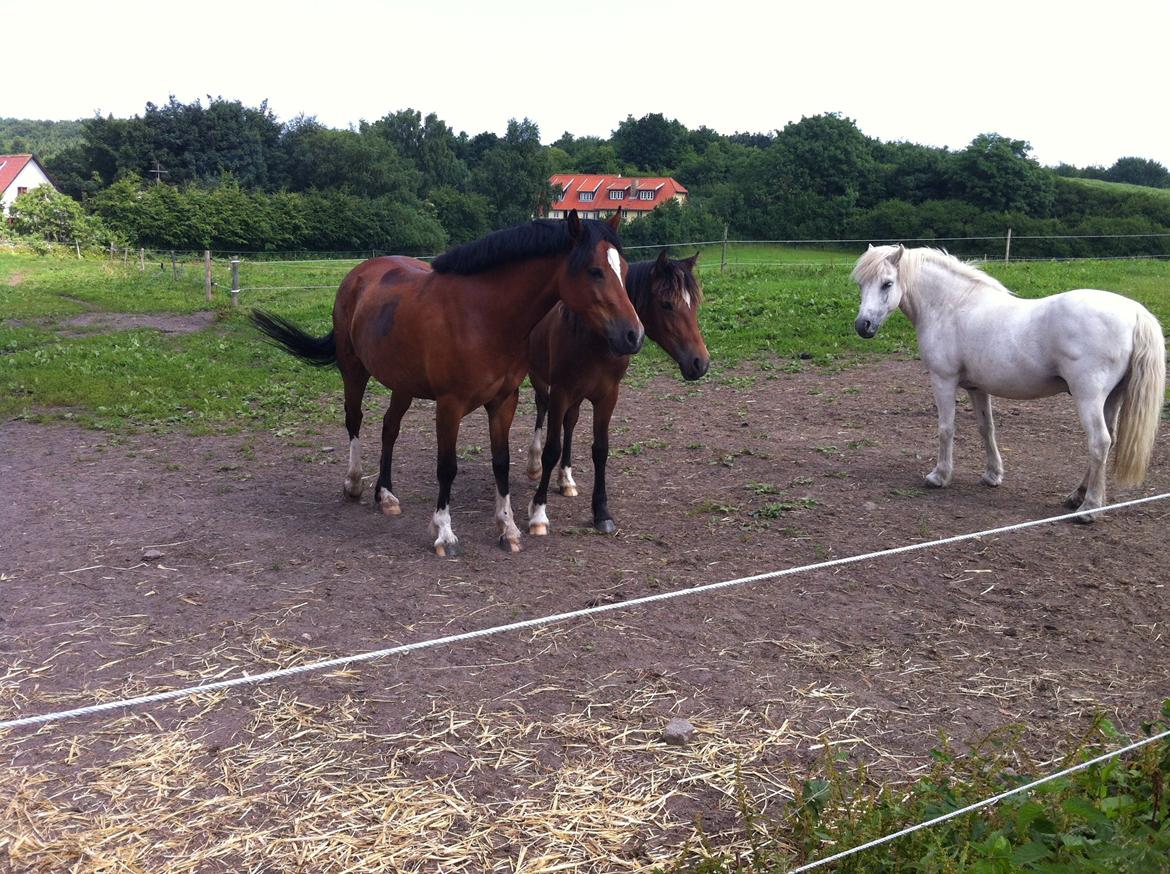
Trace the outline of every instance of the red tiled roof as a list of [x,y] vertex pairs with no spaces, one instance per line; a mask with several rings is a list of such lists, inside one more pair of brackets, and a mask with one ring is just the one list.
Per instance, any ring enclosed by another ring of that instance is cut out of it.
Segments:
[[[687,189],[672,178],[666,177],[631,177],[591,174],[554,174],[550,179],[550,184],[562,188],[563,195],[551,204],[551,209],[591,211],[621,208],[627,211],[650,211],[678,194],[688,195]],[[619,200],[610,199],[607,193],[611,190],[626,190],[626,197]],[[637,192],[654,191],[654,199],[641,199],[633,190],[636,186]],[[581,192],[593,192],[593,200],[581,200]]]
[[0,193],[6,191],[18,175],[33,158],[31,154],[18,154],[16,155],[0,155]]

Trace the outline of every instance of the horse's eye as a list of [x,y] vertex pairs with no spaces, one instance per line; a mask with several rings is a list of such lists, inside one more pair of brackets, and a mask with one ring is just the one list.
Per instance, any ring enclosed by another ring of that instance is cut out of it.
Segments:
[[674,307],[673,306],[672,302],[668,301],[662,301],[661,305],[663,309],[668,311],[672,311]]
[[885,280],[881,285],[881,291],[888,291],[893,285],[893,280]]
[[598,267],[594,266],[589,268],[588,272],[591,277],[598,279],[603,278],[604,274],[602,269]]

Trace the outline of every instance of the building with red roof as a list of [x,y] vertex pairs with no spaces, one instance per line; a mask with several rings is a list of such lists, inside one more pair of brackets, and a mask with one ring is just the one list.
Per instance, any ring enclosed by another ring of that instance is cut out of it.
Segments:
[[0,155],[0,216],[7,216],[9,207],[16,197],[33,188],[43,185],[53,185],[40,162],[31,154],[17,154],[15,155]]
[[631,219],[644,215],[671,200],[684,204],[688,195],[688,190],[671,177],[628,177],[617,175],[579,174],[554,174],[550,179],[550,184],[561,193],[550,205],[549,218],[562,218],[575,208],[581,218],[602,219],[610,217],[620,208],[625,218]]

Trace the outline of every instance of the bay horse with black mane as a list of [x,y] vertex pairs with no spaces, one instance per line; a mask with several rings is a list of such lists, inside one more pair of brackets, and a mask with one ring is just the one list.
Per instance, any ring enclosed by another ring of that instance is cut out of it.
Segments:
[[[612,533],[616,528],[608,508],[605,473],[608,454],[608,427],[618,399],[620,383],[629,366],[630,354],[615,354],[605,340],[571,311],[558,304],[529,336],[529,374],[536,392],[537,420],[529,455],[528,474],[541,480],[529,510],[529,532],[536,536],[548,534],[547,493],[553,469],[559,465],[558,486],[563,496],[576,496],[577,488],[572,476],[571,444],[582,401],[588,398],[593,406],[593,433],[594,490],[592,499],[593,525],[599,532]],[[684,379],[695,380],[706,374],[711,360],[696,318],[703,294],[694,272],[699,253],[687,259],[671,260],[664,248],[657,259],[630,263],[626,289],[648,336],[657,343],[677,362]],[[542,446],[542,426],[548,413],[547,442]]]
[[373,258],[358,265],[343,279],[335,300],[332,332],[315,338],[282,318],[258,310],[251,315],[260,331],[297,357],[317,366],[337,365],[343,378],[346,427],[349,435],[349,463],[343,490],[350,498],[359,499],[363,488],[359,437],[364,393],[371,375],[393,391],[382,429],[383,450],[375,490],[375,505],[388,516],[402,511],[391,482],[392,453],[402,418],[416,396],[436,400],[438,502],[430,524],[436,556],[457,556],[460,548],[451,523],[449,503],[457,468],[456,448],[460,421],[480,405],[488,412],[493,471],[497,487],[496,518],[503,550],[520,550],[520,533],[514,522],[509,495],[509,431],[518,401],[518,387],[527,372],[527,336],[559,300],[578,315],[614,354],[632,354],[640,348],[645,334],[624,287],[627,269],[617,231],[620,215],[606,222],[580,219],[574,210],[565,220],[539,220],[496,232],[448,251],[431,263],[399,256]]

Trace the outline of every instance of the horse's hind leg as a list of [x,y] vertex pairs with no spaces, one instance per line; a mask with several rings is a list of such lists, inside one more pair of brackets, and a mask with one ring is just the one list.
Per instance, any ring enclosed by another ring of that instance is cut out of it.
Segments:
[[500,532],[499,547],[510,552],[520,552],[520,532],[515,523],[510,500],[509,470],[510,466],[509,435],[518,400],[518,391],[513,391],[502,401],[487,405],[493,472],[497,487],[496,510],[495,517]]
[[558,475],[558,490],[564,497],[574,497],[578,495],[578,489],[572,475],[572,462],[571,457],[573,432],[579,417],[581,402],[577,402],[566,411],[563,432],[563,444]]
[[[1122,380],[1105,399],[1101,414],[1109,436],[1109,446],[1112,446],[1117,434],[1117,416],[1121,411],[1121,400],[1126,392],[1126,385]],[[1093,461],[1092,438],[1089,438],[1089,466],[1084,479],[1065,499],[1065,506],[1070,510],[1078,509],[1085,499],[1097,469]],[[1100,467],[1101,487],[1101,502],[1099,506],[1104,503],[1104,463]],[[1078,401],[1078,411],[1081,415],[1081,425],[1085,424],[1085,416],[1080,409],[1080,401]],[[1093,516],[1087,516],[1078,520],[1082,522],[1093,522]],[[1089,426],[1085,425],[1085,434],[1089,435]]]
[[535,494],[529,506],[529,534],[536,536],[548,535],[549,523],[547,512],[547,495],[552,472],[560,459],[561,451],[561,432],[568,403],[564,389],[550,391],[547,425],[547,439],[541,455],[541,477]]
[[396,516],[401,513],[400,502],[393,492],[392,477],[392,460],[394,447],[400,432],[401,421],[413,401],[413,396],[400,391],[392,391],[390,406],[384,415],[382,433],[382,451],[379,469],[379,474],[375,490],[375,505],[386,515]]
[[345,423],[349,438],[349,454],[347,471],[343,486],[344,494],[352,500],[359,500],[363,490],[361,463],[360,429],[362,421],[362,401],[370,375],[356,358],[345,362],[339,355],[338,363],[343,376],[344,392]]
[[1003,482],[1003,463],[996,441],[995,427],[989,395],[985,392],[972,388],[968,393],[974,409],[978,429],[983,442],[986,455],[986,468],[981,480],[986,486],[997,487]]
[[533,383],[537,416],[533,437],[528,454],[527,473],[530,479],[539,480],[541,473],[541,457],[544,440],[544,424],[548,408],[549,398],[548,387],[540,385],[534,378]]

